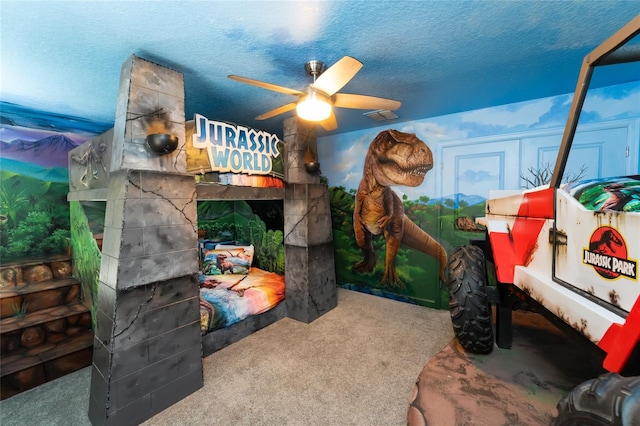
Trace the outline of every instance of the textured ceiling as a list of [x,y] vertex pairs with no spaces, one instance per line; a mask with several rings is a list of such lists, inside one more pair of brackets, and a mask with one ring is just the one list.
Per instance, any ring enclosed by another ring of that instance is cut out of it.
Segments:
[[[554,95],[573,92],[583,56],[639,13],[640,1],[309,1],[0,1],[1,100],[18,103],[51,112],[113,122],[122,63],[132,54],[184,72],[187,120],[196,112],[215,120],[225,120],[281,134],[283,120],[294,112],[263,121],[254,121],[255,116],[289,102],[296,98],[229,80],[227,74],[236,74],[300,90],[311,81],[302,68],[305,62],[314,58],[332,64],[347,54],[365,63],[359,73],[340,91],[392,98],[402,101],[397,121],[413,120]],[[612,66],[594,75],[593,87],[640,80],[640,63]],[[338,133],[381,125],[363,116],[363,110],[337,109]]]

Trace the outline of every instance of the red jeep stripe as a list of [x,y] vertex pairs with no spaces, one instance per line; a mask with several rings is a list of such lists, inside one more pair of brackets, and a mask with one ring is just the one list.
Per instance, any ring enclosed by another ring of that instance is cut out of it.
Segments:
[[490,241],[493,250],[498,281],[502,283],[513,283],[514,277],[514,269],[516,265],[528,265],[533,258],[536,248],[536,242],[546,219],[553,218],[553,188],[548,188],[543,190],[524,193],[513,227],[508,234],[494,232],[490,233]]
[[624,324],[612,324],[597,345],[607,353],[602,365],[607,371],[620,373],[627,362],[637,342],[640,342],[640,296],[634,304]]

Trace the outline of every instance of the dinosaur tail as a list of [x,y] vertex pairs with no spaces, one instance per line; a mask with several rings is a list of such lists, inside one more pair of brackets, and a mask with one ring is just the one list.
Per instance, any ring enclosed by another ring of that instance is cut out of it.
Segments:
[[447,253],[440,243],[415,224],[405,215],[403,219],[403,232],[402,243],[410,247],[418,250],[428,255],[433,257],[438,261],[440,266],[439,271],[440,279],[444,282],[446,282],[445,273],[447,262]]

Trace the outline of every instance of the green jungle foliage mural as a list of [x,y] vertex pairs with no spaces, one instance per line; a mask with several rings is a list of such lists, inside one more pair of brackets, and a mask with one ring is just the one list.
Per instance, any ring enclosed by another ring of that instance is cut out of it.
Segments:
[[[93,323],[95,327],[97,304],[97,298],[99,283],[101,254],[93,234],[90,228],[90,221],[81,202],[70,202],[71,232],[71,239],[74,256],[74,275],[82,282],[82,291],[83,299],[91,307]],[[104,221],[104,210],[97,209],[88,207],[88,211],[99,211],[99,220]],[[99,205],[105,206],[105,203],[95,203]]]
[[250,203],[243,200],[236,201],[198,201],[198,228],[205,232],[205,237],[213,242],[236,241],[242,244],[250,244],[255,247],[254,262],[256,266],[264,270],[284,275],[285,263],[282,202],[269,202],[263,201]]
[[51,182],[2,170],[0,174],[0,219],[1,223],[0,246],[0,257],[5,260],[23,257],[41,256],[66,253],[70,247],[69,214],[69,206],[66,200],[68,185],[63,183]]
[[570,188],[575,191],[575,198],[588,209],[596,211],[611,210],[634,212],[640,211],[640,175],[625,178],[607,179],[595,179],[571,185]]
[[[353,227],[353,212],[355,204],[355,189],[346,190],[343,186],[329,188],[337,279],[344,287],[408,302],[435,307],[446,307],[448,303],[448,295],[442,283],[438,286],[433,286],[434,279],[438,274],[438,263],[434,258],[406,246],[400,246],[396,259],[396,269],[400,279],[407,283],[406,288],[394,288],[392,293],[388,287],[381,285],[380,280],[383,274],[384,264],[381,260],[385,258],[385,241],[382,236],[374,237],[373,244],[378,261],[372,274],[362,274],[355,271],[353,266],[362,259],[361,249],[356,245]],[[474,219],[483,215],[484,203],[468,206],[462,200],[456,209],[453,199],[446,199],[432,203],[428,197],[422,196],[417,200],[409,200],[405,195],[402,200],[406,216],[427,233],[437,237],[447,252],[451,252],[455,247],[463,245],[473,238],[482,238],[482,230],[473,227],[465,229],[459,225],[473,223]]]
[[108,128],[110,124],[91,121],[77,117],[66,117],[21,105],[0,101],[1,120],[0,137],[0,258],[4,261],[20,258],[27,258],[61,254],[67,254],[70,248],[70,212],[67,200],[68,186],[68,152]]

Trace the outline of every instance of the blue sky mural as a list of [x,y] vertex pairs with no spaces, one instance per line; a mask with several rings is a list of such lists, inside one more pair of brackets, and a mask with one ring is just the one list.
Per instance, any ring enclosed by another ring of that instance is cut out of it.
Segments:
[[[365,153],[371,140],[382,130],[392,128],[406,132],[414,132],[429,145],[434,153],[436,166],[440,160],[437,156],[437,146],[444,143],[478,139],[480,144],[484,137],[500,135],[520,134],[545,129],[564,129],[573,95],[568,94],[442,116],[395,125],[389,125],[364,131],[358,131],[319,138],[318,151],[323,173],[328,179],[330,186],[343,186],[348,189],[356,189],[361,179]],[[640,117],[640,81],[590,91],[585,102],[580,124]],[[461,165],[465,170],[460,176],[459,186],[464,188],[464,194],[487,197],[489,189],[499,189],[499,177],[493,172],[499,159],[493,157],[479,164],[470,159],[468,165]],[[424,184],[416,188],[402,187],[393,188],[400,194],[406,194],[410,200],[426,195],[430,197],[437,196],[435,168],[427,174]],[[572,160],[580,163],[580,158]],[[442,196],[452,195],[444,192]]]

